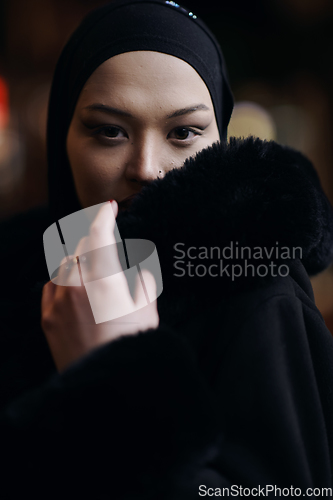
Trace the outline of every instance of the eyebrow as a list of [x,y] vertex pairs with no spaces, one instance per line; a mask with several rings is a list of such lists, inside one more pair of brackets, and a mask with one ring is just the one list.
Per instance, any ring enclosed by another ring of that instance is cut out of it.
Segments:
[[[95,111],[101,111],[108,114],[115,114],[126,117],[135,118],[130,113],[123,110],[105,105],[103,104],[98,103],[94,104],[91,104],[82,109],[87,109]],[[203,104],[197,104],[199,105],[194,105],[184,108],[178,110],[166,116],[167,119],[169,119],[181,116],[192,113],[199,110],[210,111],[210,108]]]

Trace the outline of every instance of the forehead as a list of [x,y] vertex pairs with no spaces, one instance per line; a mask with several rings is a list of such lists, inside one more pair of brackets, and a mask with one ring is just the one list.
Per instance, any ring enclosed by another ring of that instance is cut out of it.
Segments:
[[99,99],[116,100],[125,105],[126,103],[135,106],[136,102],[144,100],[151,104],[155,103],[162,107],[175,105],[176,106],[190,104],[197,101],[212,107],[212,102],[207,86],[195,69],[182,59],[164,53],[149,51],[136,51],[119,54],[105,61],[94,71],[85,84],[81,92],[79,101],[83,106],[89,101]]

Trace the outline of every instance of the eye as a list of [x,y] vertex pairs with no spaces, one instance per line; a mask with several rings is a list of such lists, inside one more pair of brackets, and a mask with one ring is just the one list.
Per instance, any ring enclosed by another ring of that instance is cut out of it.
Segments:
[[196,135],[201,135],[201,133],[186,127],[177,127],[177,128],[173,130],[170,134],[170,138],[171,137],[178,140],[184,141],[193,139]]
[[[113,126],[103,126],[94,131],[94,135],[98,135],[103,137],[110,138],[127,137],[125,133],[119,127]],[[123,134],[121,135],[118,134]]]

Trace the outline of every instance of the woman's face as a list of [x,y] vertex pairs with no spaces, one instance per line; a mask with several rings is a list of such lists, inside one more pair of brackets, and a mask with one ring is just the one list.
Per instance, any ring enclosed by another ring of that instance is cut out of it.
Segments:
[[219,135],[212,102],[209,92],[204,82],[192,66],[180,59],[163,53],[148,51],[137,51],[117,55],[107,60],[97,68],[84,85],[77,103],[67,136],[67,152],[79,200],[83,208],[114,199],[119,202],[141,190],[144,185],[159,177],[163,177],[168,171],[182,166],[186,158],[219,140]]

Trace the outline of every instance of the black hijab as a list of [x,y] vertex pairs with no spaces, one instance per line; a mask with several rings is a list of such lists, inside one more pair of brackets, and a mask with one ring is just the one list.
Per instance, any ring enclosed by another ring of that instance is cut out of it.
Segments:
[[79,95],[86,81],[96,68],[106,60],[118,54],[132,51],[145,50],[161,52],[175,56],[189,63],[199,74],[209,90],[213,104],[221,141],[226,141],[227,129],[233,107],[233,97],[229,86],[227,72],[222,53],[217,41],[205,24],[194,14],[172,1],[150,0],[118,0],[93,11],[87,16],[73,34],[65,46],[58,61],[52,84],[49,103],[47,135],[49,206],[51,220],[55,221],[82,208],[78,199],[66,151],[66,137]]

